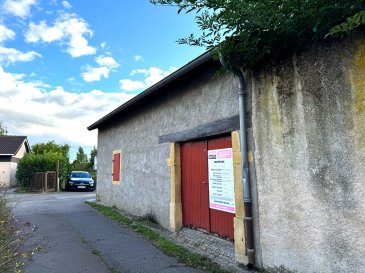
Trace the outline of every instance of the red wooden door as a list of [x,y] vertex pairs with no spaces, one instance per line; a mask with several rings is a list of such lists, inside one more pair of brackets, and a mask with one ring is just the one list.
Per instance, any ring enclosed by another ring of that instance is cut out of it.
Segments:
[[233,229],[233,220],[234,214],[209,208],[209,195],[208,162],[208,150],[228,148],[232,148],[231,140],[231,136],[213,139],[191,142],[181,144],[181,166],[182,196],[183,224],[185,226],[197,228],[202,228],[212,233],[215,233],[222,237],[234,238]]
[[182,180],[182,195],[183,225],[198,228],[203,228],[210,232],[209,215],[208,185],[207,162],[206,158],[207,152],[207,145],[206,141],[193,142],[185,143],[181,145],[181,162],[183,170],[181,178]]

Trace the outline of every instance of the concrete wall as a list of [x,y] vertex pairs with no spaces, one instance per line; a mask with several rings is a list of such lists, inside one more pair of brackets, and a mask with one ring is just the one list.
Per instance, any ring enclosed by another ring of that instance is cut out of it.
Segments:
[[[148,105],[136,110],[132,115],[123,119],[118,125],[98,129],[98,151],[97,196],[100,200],[108,205],[117,207],[136,215],[142,216],[151,213],[162,226],[169,228],[170,177],[170,171],[166,161],[170,157],[169,143],[158,144],[158,136],[177,132],[193,128],[199,125],[238,114],[237,101],[237,85],[230,75],[219,79],[211,77],[215,71],[206,71],[203,75],[190,82],[188,86],[183,86],[159,97],[158,100],[151,100]],[[112,154],[114,150],[121,150],[122,156],[122,176],[120,185],[112,185],[111,171],[112,167]]]
[[16,162],[11,162],[10,165],[10,186],[15,186],[16,184],[16,174],[18,163]]
[[25,145],[25,141],[24,141],[21,146],[17,153],[13,156],[18,159],[24,158],[23,157],[27,152],[26,146]]
[[350,39],[335,45],[320,46],[277,63],[269,65],[253,73],[248,86],[252,89],[253,111],[253,124],[257,186],[258,193],[259,233],[258,246],[262,252],[261,262],[263,267],[283,267],[298,272],[349,272],[356,273],[365,272],[365,104],[365,39]]
[[10,185],[11,167],[11,163],[9,162],[0,162],[0,187],[9,187]]

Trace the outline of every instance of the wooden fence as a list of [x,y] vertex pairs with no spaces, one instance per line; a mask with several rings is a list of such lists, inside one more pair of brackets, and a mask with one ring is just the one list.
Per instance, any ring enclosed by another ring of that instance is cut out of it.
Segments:
[[42,192],[57,191],[58,189],[57,172],[53,171],[49,171],[51,172],[39,172],[34,174],[31,180],[30,187],[30,191],[35,192]]

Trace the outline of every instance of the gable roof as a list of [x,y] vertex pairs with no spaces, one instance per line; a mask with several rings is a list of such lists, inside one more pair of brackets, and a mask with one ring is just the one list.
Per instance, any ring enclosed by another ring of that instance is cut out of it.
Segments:
[[209,50],[203,54],[199,56],[182,67],[173,73],[163,79],[154,85],[150,87],[130,100],[120,106],[97,121],[91,125],[86,128],[90,130],[96,129],[103,125],[122,113],[124,113],[138,106],[147,102],[152,98],[164,92],[168,91],[169,87],[175,84],[180,84],[185,81],[187,81],[194,77],[203,69],[209,66],[215,65],[220,62],[214,60]]
[[30,149],[26,136],[17,136],[1,135],[0,138],[0,156],[4,155],[11,156],[15,155],[19,150],[20,149],[23,142],[25,141],[25,143],[27,151],[31,150]]

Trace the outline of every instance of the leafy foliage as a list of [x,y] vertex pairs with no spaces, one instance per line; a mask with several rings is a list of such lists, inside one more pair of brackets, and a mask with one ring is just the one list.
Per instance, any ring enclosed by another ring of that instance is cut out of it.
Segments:
[[179,13],[183,11],[187,13],[196,12],[196,22],[202,32],[200,36],[190,35],[189,37],[178,40],[179,43],[206,47],[214,50],[217,56],[223,56],[226,63],[232,66],[243,66],[252,68],[267,58],[279,56],[293,50],[297,50],[311,43],[322,40],[328,35],[331,36],[336,34],[349,32],[364,24],[365,0],[250,0],[149,0],[154,4],[176,6]]
[[37,172],[55,171],[58,160],[60,163],[60,181],[64,181],[66,178],[70,170],[70,165],[68,160],[65,156],[58,154],[52,153],[36,154],[31,152],[31,153],[25,155],[19,162],[16,174],[16,178],[19,185],[25,187],[29,187],[33,174]]
[[89,161],[88,170],[95,179],[96,177],[96,171],[94,170],[95,158],[97,155],[97,150],[95,146],[94,146],[92,151],[91,149]]
[[60,181],[64,181],[67,177],[68,173],[70,172],[69,153],[70,146],[67,144],[57,144],[53,141],[50,141],[46,143],[38,143],[32,146],[31,152],[23,157],[19,162],[16,174],[16,178],[18,182],[19,186],[28,187],[30,186],[31,179],[34,173],[38,172],[55,171],[57,163],[58,161],[60,165],[59,173]]
[[7,133],[7,129],[3,124],[3,122],[0,122],[0,135],[6,135]]
[[90,157],[88,160],[88,156],[85,153],[82,147],[79,147],[76,155],[76,159],[72,162],[71,167],[72,170],[79,171],[88,171],[96,180],[96,173],[93,168],[94,164],[94,159],[97,154],[97,151],[95,147],[93,149],[90,153]]
[[19,186],[29,188],[32,177],[34,173],[38,172],[55,171],[56,169],[57,162],[60,162],[59,176],[61,184],[68,179],[67,178],[71,170],[89,171],[95,178],[95,171],[93,170],[94,158],[97,152],[95,147],[91,152],[90,157],[90,162],[82,147],[79,147],[76,155],[76,159],[70,164],[69,159],[69,155],[70,145],[66,144],[56,144],[53,140],[46,143],[38,143],[32,146],[31,152],[23,157],[19,162],[16,174],[16,178]]
[[35,154],[39,155],[46,154],[52,154],[61,155],[68,159],[69,157],[69,155],[70,145],[66,144],[63,145],[57,144],[53,141],[50,141],[46,143],[38,143],[32,146],[32,153]]
[[79,171],[87,171],[89,167],[89,163],[88,158],[84,151],[82,147],[79,147],[76,156],[76,158],[71,165],[72,170]]
[[346,22],[343,23],[336,26],[332,28],[328,34],[327,33],[326,37],[330,36],[339,37],[343,38],[342,37],[348,34],[355,29],[361,26],[365,25],[365,11],[360,11],[354,15],[348,18],[347,18]]

